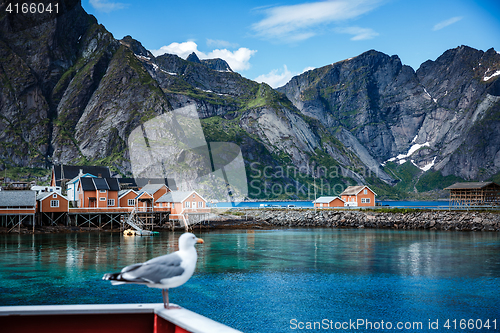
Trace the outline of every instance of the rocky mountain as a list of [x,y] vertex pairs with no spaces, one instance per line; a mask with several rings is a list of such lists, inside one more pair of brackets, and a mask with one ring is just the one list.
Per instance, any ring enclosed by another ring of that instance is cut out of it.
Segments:
[[[500,172],[500,122],[500,96],[499,92],[500,54],[492,49],[485,52],[462,46],[447,51],[435,61],[427,61],[416,71],[402,64],[397,56],[390,56],[372,50],[350,59],[307,72],[294,78],[278,91],[283,92],[302,113],[320,121],[331,134],[352,149],[366,165],[376,164],[385,166],[384,170],[398,178],[392,171],[399,165],[409,162],[423,171],[438,171],[443,177],[452,175],[466,180],[479,179],[485,180]],[[364,153],[360,146],[366,148],[368,154]]]
[[[185,60],[169,54],[156,57],[130,36],[118,40],[82,9],[79,1],[65,1],[59,14],[20,20],[19,16],[0,13],[0,169],[16,167],[47,167],[54,163],[108,165],[117,173],[130,176],[132,171],[130,145],[131,133],[151,123],[152,119],[169,115],[174,110],[194,104],[206,142],[233,142],[239,146],[245,162],[250,197],[261,198],[310,197],[315,188],[318,194],[339,194],[348,184],[369,183],[379,195],[402,197],[406,192],[431,190],[456,179],[487,179],[498,176],[500,169],[499,101],[500,97],[500,55],[492,49],[485,52],[463,47],[447,51],[435,61],[425,62],[416,72],[398,59],[372,50],[353,58],[307,72],[294,78],[282,88],[275,90],[265,84],[259,84],[233,72],[225,61],[220,59],[200,60],[194,53]],[[198,161],[177,145],[169,150],[173,163],[195,166]]]

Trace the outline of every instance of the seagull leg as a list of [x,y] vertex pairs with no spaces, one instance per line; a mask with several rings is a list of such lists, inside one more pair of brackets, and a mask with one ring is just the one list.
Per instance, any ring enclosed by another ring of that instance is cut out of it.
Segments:
[[169,303],[169,296],[168,289],[164,289],[161,291],[164,291],[166,296],[166,306],[165,303],[165,299],[164,301],[164,305],[166,309],[180,309],[180,307],[178,306],[170,306]]
[[162,294],[164,306],[164,308],[168,308],[167,306],[165,293],[165,289],[162,289]]

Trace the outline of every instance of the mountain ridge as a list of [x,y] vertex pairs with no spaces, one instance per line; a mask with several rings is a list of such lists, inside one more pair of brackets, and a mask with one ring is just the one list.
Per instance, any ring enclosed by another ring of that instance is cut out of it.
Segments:
[[[384,197],[405,197],[406,193],[441,189],[456,179],[483,180],[497,177],[500,170],[500,137],[498,133],[500,108],[500,85],[497,73],[500,69],[500,55],[492,49],[485,52],[462,46],[445,52],[437,60],[424,62],[416,71],[402,63],[398,57],[371,50],[349,59],[308,71],[291,79],[286,85],[277,89],[247,79],[235,72],[222,59],[184,59],[167,53],[156,57],[130,36],[118,40],[77,4],[52,21],[0,36],[0,57],[5,60],[0,71],[0,169],[18,166],[46,167],[52,164],[107,164],[115,173],[131,176],[128,138],[133,129],[158,116],[187,105],[195,105],[207,142],[234,142],[240,146],[245,162],[251,198],[303,198],[309,196],[312,187],[332,195],[349,185],[367,183]],[[175,146],[171,153],[181,161],[191,160]],[[9,26],[11,17],[0,17],[0,27]],[[38,54],[32,49],[33,35],[40,46]],[[299,170],[303,173],[280,173],[280,170]]]
[[[463,143],[466,136],[456,136],[459,127],[469,131],[471,126],[466,123],[472,119],[471,125],[482,118],[499,101],[498,80],[484,80],[487,74],[499,69],[500,55],[492,49],[486,52],[475,50],[469,47],[463,46],[447,51],[435,61],[427,61],[415,72],[411,67],[402,65],[397,56],[389,56],[373,50],[364,53],[356,57],[329,65],[297,76],[278,90],[286,94],[299,110],[319,120],[326,126],[336,129],[341,126],[351,132],[380,164],[399,155],[404,155],[414,146],[420,143],[422,149],[414,157],[413,163],[420,168],[436,163],[435,170],[445,169],[449,155]],[[479,176],[479,170],[485,165],[493,167],[490,177],[499,171],[498,163],[491,165],[491,156],[484,154],[474,160],[478,162],[465,172],[462,164],[452,172],[446,171],[443,175],[454,174],[466,179],[474,179]],[[365,71],[361,65],[356,71],[349,70],[349,66],[359,60],[368,65],[369,71]],[[450,62],[454,59],[458,62],[468,61],[467,67],[456,65],[450,69]],[[454,126],[435,121],[441,117],[458,124]],[[440,148],[440,153],[432,150],[440,145],[450,146],[449,150]],[[475,70],[482,62],[489,63],[484,70]],[[446,88],[440,80],[448,83],[457,92]],[[435,72],[441,74],[445,79],[436,78]],[[353,85],[354,89],[345,88],[346,85]],[[353,109],[363,111],[352,113]],[[495,143],[492,148],[499,148]]]

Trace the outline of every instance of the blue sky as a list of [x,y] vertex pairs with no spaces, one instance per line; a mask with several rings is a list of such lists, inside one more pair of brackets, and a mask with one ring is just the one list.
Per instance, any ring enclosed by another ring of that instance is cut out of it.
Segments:
[[219,0],[213,1],[185,0],[181,1],[157,0],[82,0],[82,5],[88,13],[93,14],[118,40],[129,34],[156,55],[167,52],[177,54],[184,58],[194,50],[200,58],[224,58],[234,70],[249,79],[268,83],[274,87],[282,86],[293,76],[301,73],[308,69],[320,67],[355,56],[372,49],[391,55],[398,55],[403,63],[417,69],[426,59],[434,60],[448,49],[466,45],[485,51],[491,47],[500,52],[500,0],[362,0],[296,1],[262,0],[248,2]]

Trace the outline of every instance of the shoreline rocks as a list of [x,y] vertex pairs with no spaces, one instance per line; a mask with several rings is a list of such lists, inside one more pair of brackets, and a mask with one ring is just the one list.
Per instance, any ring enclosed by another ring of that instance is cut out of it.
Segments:
[[378,228],[410,230],[446,230],[469,231],[500,231],[500,214],[487,212],[437,211],[419,211],[403,213],[363,211],[315,210],[247,210],[248,216],[258,221],[281,227],[321,227],[344,228]]
[[[246,210],[235,210],[243,214],[233,215],[221,215],[219,219],[193,226],[195,230],[199,228],[205,231],[223,229],[261,229],[314,227],[323,228],[361,228],[410,230],[438,230],[461,231],[500,231],[500,212],[475,212],[453,211],[414,211],[402,213],[396,212],[382,212],[351,210],[352,211],[339,210],[279,209],[250,209]],[[106,229],[58,226],[37,226],[35,234],[90,232],[122,232],[118,229]],[[21,234],[32,234],[32,228],[21,227]],[[159,227],[155,231],[170,231],[171,227]],[[9,228],[0,228],[0,234],[8,233]],[[183,226],[177,226],[174,230],[183,230]],[[19,231],[15,229],[11,232],[15,234]]]

